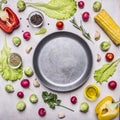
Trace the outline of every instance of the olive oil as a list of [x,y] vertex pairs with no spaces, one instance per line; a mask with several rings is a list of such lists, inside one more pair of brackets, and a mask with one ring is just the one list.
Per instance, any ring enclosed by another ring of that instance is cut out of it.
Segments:
[[100,94],[100,90],[98,86],[94,84],[90,84],[92,85],[89,85],[85,88],[84,93],[85,98],[91,101],[92,101],[98,98]]

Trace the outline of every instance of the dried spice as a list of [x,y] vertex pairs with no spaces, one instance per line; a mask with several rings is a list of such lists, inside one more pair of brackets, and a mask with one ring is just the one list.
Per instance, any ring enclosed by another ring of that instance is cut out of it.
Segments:
[[21,65],[22,61],[20,56],[18,54],[14,53],[10,54],[8,61],[9,61],[9,65],[13,67],[17,68]]
[[43,20],[41,16],[37,14],[33,15],[32,15],[30,19],[31,23],[35,25],[37,25],[41,24],[41,23]]

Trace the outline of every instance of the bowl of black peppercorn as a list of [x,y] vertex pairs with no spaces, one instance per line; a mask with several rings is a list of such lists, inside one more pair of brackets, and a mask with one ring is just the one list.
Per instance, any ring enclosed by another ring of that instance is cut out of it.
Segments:
[[44,17],[42,13],[38,11],[34,11],[30,13],[28,17],[29,24],[34,27],[41,27],[42,26],[44,21]]

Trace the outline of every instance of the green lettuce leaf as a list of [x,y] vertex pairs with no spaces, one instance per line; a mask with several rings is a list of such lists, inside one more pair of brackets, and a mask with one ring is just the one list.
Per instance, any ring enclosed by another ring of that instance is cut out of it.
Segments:
[[95,80],[101,84],[105,81],[106,83],[108,81],[109,77],[111,77],[114,73],[116,70],[116,68],[119,62],[120,62],[120,58],[115,61],[104,65],[99,69],[94,72],[94,76]]
[[33,7],[39,10],[44,12],[45,14],[51,18],[53,18],[61,20],[67,19],[74,15],[75,11],[76,13],[77,8],[76,1],[74,0],[51,0],[47,3],[41,2],[34,3],[26,2],[26,5],[29,6]]
[[5,38],[3,47],[1,51],[0,52],[0,73],[2,77],[6,80],[15,81],[22,78],[23,73],[23,69],[21,65],[21,67],[17,69],[13,69],[9,67],[7,60],[9,55],[10,55],[11,51],[11,48],[7,45],[7,41],[6,38]]

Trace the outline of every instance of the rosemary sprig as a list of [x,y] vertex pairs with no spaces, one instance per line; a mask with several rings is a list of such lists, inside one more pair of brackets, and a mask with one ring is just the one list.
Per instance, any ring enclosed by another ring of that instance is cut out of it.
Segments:
[[82,24],[82,21],[80,21],[80,26],[78,25],[75,19],[75,18],[71,19],[70,21],[73,25],[74,27],[81,31],[84,37],[93,42],[91,39],[91,37],[89,33],[87,33]]

